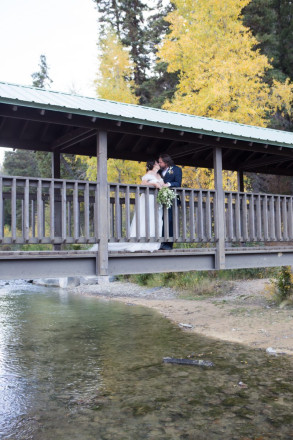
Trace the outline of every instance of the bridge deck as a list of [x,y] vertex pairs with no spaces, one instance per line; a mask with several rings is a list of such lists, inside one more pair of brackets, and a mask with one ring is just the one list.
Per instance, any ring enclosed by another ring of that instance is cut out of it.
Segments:
[[[87,251],[69,251],[11,252],[0,252],[0,278],[4,280],[19,278],[27,279],[78,276],[96,276],[96,266],[97,252]],[[139,252],[109,252],[109,275],[182,271],[199,270],[215,270],[216,248],[201,248],[199,249],[175,249],[171,251]],[[286,265],[292,265],[293,257],[293,246],[258,246],[254,247],[227,247],[225,251],[226,269],[262,267],[270,267]]]

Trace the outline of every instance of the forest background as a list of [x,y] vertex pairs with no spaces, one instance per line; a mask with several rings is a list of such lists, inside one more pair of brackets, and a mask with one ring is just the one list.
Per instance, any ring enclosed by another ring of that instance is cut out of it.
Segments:
[[[289,131],[293,129],[292,103],[293,99],[293,5],[289,0],[198,0],[154,0],[150,1],[132,0],[93,0],[96,5],[99,30],[98,55],[100,67],[95,80],[97,97],[214,118]],[[51,153],[16,150],[5,152],[2,173],[11,175],[51,177]],[[96,158],[76,157],[63,154],[61,158],[61,178],[96,180]],[[245,178],[246,189],[255,191],[290,194],[292,190],[292,177],[255,175],[246,173]],[[140,178],[145,172],[145,163],[108,159],[108,180],[112,182],[140,183]],[[213,170],[194,167],[183,167],[183,186],[197,188],[213,188]],[[32,85],[41,88],[50,88],[53,82],[50,76],[46,57],[43,53],[40,57],[39,71],[32,74]],[[227,190],[237,190],[237,173],[224,171],[224,185]]]

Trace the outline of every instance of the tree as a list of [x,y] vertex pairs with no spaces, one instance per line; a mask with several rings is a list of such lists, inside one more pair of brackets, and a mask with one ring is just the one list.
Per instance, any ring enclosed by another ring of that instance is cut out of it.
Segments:
[[100,40],[100,50],[101,50],[99,74],[96,84],[97,85],[96,90],[99,97],[116,101],[136,104],[138,102],[138,98],[133,94],[134,84],[132,80],[134,68],[129,56],[129,53],[119,40],[113,29],[109,28],[107,33]]
[[35,157],[35,153],[33,151],[23,150],[18,150],[14,151],[5,151],[4,159],[3,164],[3,173],[12,176],[22,176],[39,177],[39,172],[38,165]]
[[161,107],[166,98],[170,99],[173,95],[178,80],[176,73],[171,73],[167,72],[167,64],[163,62],[156,63],[157,46],[161,41],[165,33],[169,31],[168,23],[164,19],[168,12],[174,8],[171,3],[166,4],[161,0],[153,0],[150,8],[149,3],[138,0],[95,0],[99,14],[100,35],[103,41],[108,33],[109,25],[113,28],[119,41],[128,51],[133,70],[133,74],[132,78],[135,86],[135,94],[139,99],[139,104],[157,107]]
[[149,65],[148,54],[146,48],[145,23],[144,13],[150,9],[146,4],[139,0],[95,0],[99,14],[99,20],[101,27],[101,33],[102,37],[108,33],[108,26],[111,25],[114,29],[118,38],[124,46],[129,48],[129,52],[133,63],[134,63],[134,81],[136,86],[140,85],[144,80],[146,75],[146,71]]
[[288,83],[281,84],[274,80],[271,87],[264,81],[266,73],[271,67],[266,56],[262,55],[254,48],[258,43],[249,30],[243,24],[240,17],[243,7],[248,4],[250,0],[229,0],[222,2],[215,0],[207,0],[203,2],[195,2],[191,0],[174,0],[176,9],[169,14],[167,18],[170,23],[171,32],[165,36],[159,55],[162,60],[168,63],[168,71],[173,72],[180,71],[180,80],[173,100],[165,103],[164,108],[177,111],[266,127],[269,123],[269,116],[277,109],[290,111],[291,107],[287,103],[292,101],[292,85]]
[[243,16],[244,24],[250,28],[258,41],[258,47],[268,58],[273,67],[269,72],[269,79],[276,78],[274,79],[284,80],[286,76],[293,80],[293,49],[292,45],[293,29],[293,23],[292,19],[293,13],[293,5],[291,0],[253,0],[243,9]]
[[32,85],[35,87],[43,88],[50,87],[51,83],[53,82],[49,76],[49,68],[47,64],[46,56],[42,54],[40,57],[39,70],[39,71],[34,73],[31,75],[33,80]]

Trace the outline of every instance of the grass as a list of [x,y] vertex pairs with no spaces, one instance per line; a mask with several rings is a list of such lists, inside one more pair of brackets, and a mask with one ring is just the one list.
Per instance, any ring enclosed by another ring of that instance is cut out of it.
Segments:
[[210,271],[198,271],[176,272],[157,274],[144,274],[124,276],[119,277],[120,280],[127,280],[142,286],[153,287],[169,287],[178,291],[178,297],[184,299],[199,299],[202,297],[212,297],[222,295],[228,293],[232,287],[232,281],[247,279],[270,278],[276,276],[277,272],[276,268],[264,268],[260,269],[244,269],[232,270]]

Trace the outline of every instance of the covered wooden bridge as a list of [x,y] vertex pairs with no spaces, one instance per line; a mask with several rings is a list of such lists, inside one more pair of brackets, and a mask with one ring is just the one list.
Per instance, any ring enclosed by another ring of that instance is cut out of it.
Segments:
[[[120,274],[293,265],[293,195],[244,193],[243,172],[252,172],[293,176],[293,133],[238,124],[132,105],[60,93],[0,82],[0,147],[52,152],[52,179],[17,176],[0,176],[0,279],[99,275],[104,276]],[[182,204],[173,206],[174,236],[170,237],[168,229],[162,238],[156,214],[156,236],[150,236],[148,210],[145,210],[146,235],[141,238],[139,228],[140,216],[138,199],[144,193],[147,207],[150,196],[158,191],[142,185],[111,183],[107,182],[107,158],[114,158],[143,161],[153,158],[164,152],[172,156],[176,165],[213,168],[215,175],[215,189],[179,188],[177,192]],[[65,180],[60,177],[60,155],[64,153],[76,155],[97,156],[97,182]],[[173,241],[178,244],[172,251],[138,252],[110,252],[108,242],[133,242]],[[222,184],[222,169],[238,172],[238,191],[224,191]],[[30,244],[51,244],[51,251],[23,251],[20,246]],[[137,220],[136,238],[130,236],[130,222],[135,211]],[[64,250],[64,245],[83,244],[84,250]],[[94,251],[89,248],[98,242],[98,250]],[[19,250],[11,250],[15,244]]]

